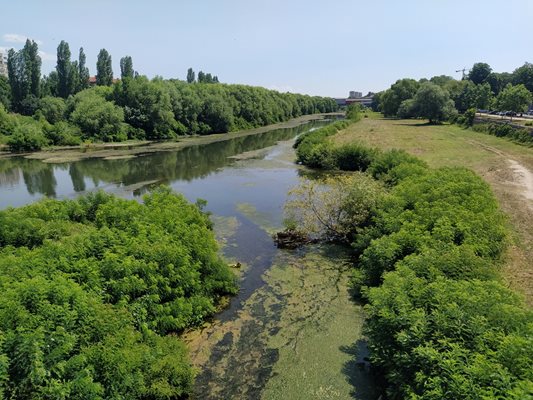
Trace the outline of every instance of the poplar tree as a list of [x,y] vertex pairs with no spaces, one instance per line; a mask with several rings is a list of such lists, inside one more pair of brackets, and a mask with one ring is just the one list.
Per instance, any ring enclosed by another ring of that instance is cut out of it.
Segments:
[[30,94],[32,94],[36,97],[40,97],[40,90],[41,68],[42,63],[41,58],[38,54],[38,46],[36,42],[32,40],[27,39],[26,43],[23,49],[23,52],[26,62],[27,73],[29,77],[30,85]]
[[89,87],[89,80],[90,76],[88,67],[86,67],[86,56],[83,47],[80,47],[79,51],[78,68],[78,80],[79,78],[78,88],[80,91],[85,89]]
[[113,80],[112,61],[111,56],[106,49],[101,49],[98,55],[97,61],[97,65],[96,84],[102,86],[109,86],[112,84]]
[[189,68],[187,72],[187,82],[190,83],[194,83],[195,81],[195,73],[192,68]]
[[132,78],[134,77],[134,73],[132,59],[130,56],[126,56],[120,59],[121,79],[123,80],[127,78]]
[[59,97],[66,98],[71,94],[72,90],[72,73],[71,54],[68,43],[62,40],[59,45],[57,49],[57,63],[56,68],[58,76],[58,82],[57,93]]
[[23,49],[18,51],[10,49],[8,53],[8,70],[9,82],[11,89],[13,111],[22,112],[22,102],[30,96],[39,97],[40,93],[40,81],[41,59],[38,53],[38,44],[28,39]]

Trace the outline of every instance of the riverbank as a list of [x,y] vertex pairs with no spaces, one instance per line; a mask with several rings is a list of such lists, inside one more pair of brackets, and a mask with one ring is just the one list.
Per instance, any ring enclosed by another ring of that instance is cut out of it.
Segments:
[[352,125],[331,138],[335,144],[345,144],[360,142],[384,150],[396,148],[404,150],[422,159],[432,167],[462,166],[473,170],[490,185],[502,209],[509,218],[509,227],[512,232],[511,243],[504,258],[505,262],[502,271],[507,284],[524,295],[529,306],[533,306],[533,246],[533,204],[531,188],[531,182],[533,175],[533,150],[504,139],[452,125],[428,125],[423,121],[388,119],[373,114],[372,118],[364,119],[357,124]]
[[92,158],[99,158],[108,160],[132,158],[141,155],[160,152],[178,150],[186,147],[209,144],[236,138],[264,133],[276,129],[294,128],[312,121],[343,116],[343,113],[330,113],[328,114],[316,114],[303,116],[284,122],[253,129],[227,133],[198,136],[200,135],[181,137],[174,141],[131,141],[115,143],[99,143],[76,146],[68,146],[54,147],[44,150],[26,153],[0,152],[0,159],[15,157],[40,160],[46,163],[61,163],[72,162]]

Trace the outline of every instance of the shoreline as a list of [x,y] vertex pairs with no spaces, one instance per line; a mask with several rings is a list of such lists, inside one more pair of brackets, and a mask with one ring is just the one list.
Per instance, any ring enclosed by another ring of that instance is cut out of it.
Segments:
[[265,133],[274,129],[292,128],[316,120],[322,120],[330,116],[339,116],[343,113],[323,113],[303,116],[279,123],[251,129],[225,133],[206,135],[184,136],[172,141],[131,141],[111,143],[100,143],[76,146],[65,146],[45,149],[39,151],[22,153],[0,152],[0,159],[5,159],[15,157],[40,160],[46,163],[67,163],[92,158],[101,158],[111,160],[121,158],[131,158],[145,154],[166,151],[173,151],[191,146],[208,144],[228,140],[235,138]]

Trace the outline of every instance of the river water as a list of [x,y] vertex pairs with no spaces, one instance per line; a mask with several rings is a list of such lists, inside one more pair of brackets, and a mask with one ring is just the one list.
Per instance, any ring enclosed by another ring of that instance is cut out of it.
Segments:
[[40,161],[18,157],[0,160],[0,209],[27,204],[44,197],[71,198],[99,189],[128,198],[138,198],[155,185],[166,184],[192,201],[199,198],[207,200],[207,210],[212,213],[216,231],[223,255],[229,260],[240,263],[240,293],[231,300],[229,306],[201,330],[185,333],[184,340],[189,344],[192,362],[198,371],[195,392],[198,399],[354,398],[363,399],[376,398],[363,358],[365,354],[364,344],[361,340],[362,309],[350,301],[348,293],[349,256],[344,250],[326,246],[290,251],[276,249],[270,234],[282,228],[283,208],[288,192],[309,171],[294,164],[292,145],[297,135],[324,125],[330,121],[313,121],[293,128],[284,128],[210,144],[187,147],[179,150],[148,154],[129,159],[88,159],[62,164],[47,164]]

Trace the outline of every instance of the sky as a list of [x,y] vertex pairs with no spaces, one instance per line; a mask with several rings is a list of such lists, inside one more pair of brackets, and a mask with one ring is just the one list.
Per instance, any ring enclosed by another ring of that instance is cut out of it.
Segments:
[[84,47],[91,75],[95,75],[97,54],[101,48],[106,48],[112,56],[115,76],[120,75],[119,59],[127,54],[133,58],[134,69],[144,76],[185,79],[188,67],[217,75],[221,82],[246,84],[305,94],[338,97],[346,97],[349,91],[376,92],[387,88],[398,79],[408,77],[418,79],[442,74],[462,78],[457,70],[470,67],[476,62],[486,62],[497,72],[511,72],[525,62],[533,62],[532,46],[533,0],[305,0],[150,0],[93,0],[89,2],[76,0],[3,0],[1,6],[0,49],[21,48],[27,36],[37,42],[43,59],[42,72],[47,73],[55,68],[57,46],[62,39],[69,43],[73,57],[77,57],[79,47]]

